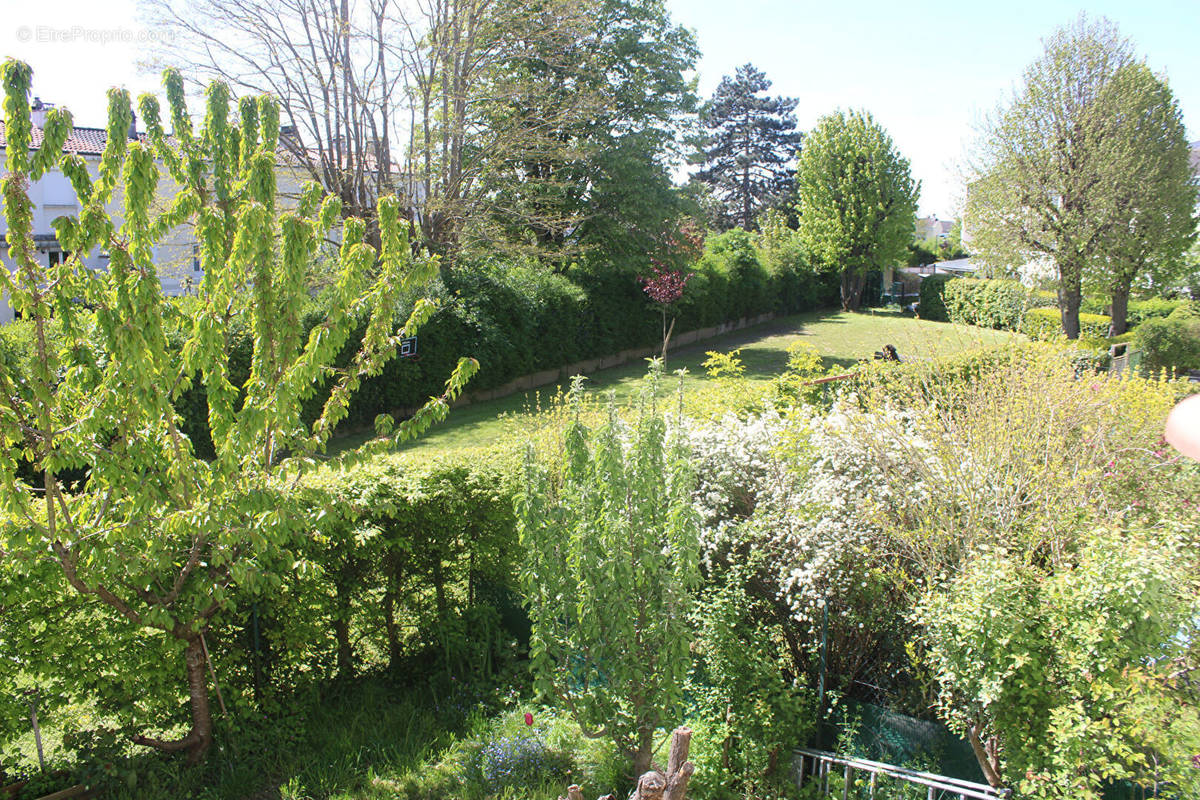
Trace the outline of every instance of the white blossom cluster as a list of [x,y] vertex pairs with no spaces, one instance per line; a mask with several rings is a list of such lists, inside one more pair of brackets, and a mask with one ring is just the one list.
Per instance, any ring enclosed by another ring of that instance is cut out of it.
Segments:
[[751,554],[764,558],[759,567],[802,625],[817,624],[826,598],[844,594],[862,578],[872,551],[880,545],[879,513],[899,505],[924,502],[929,496],[936,461],[914,423],[902,410],[865,413],[848,397],[823,414],[799,411],[783,416],[771,410],[745,421],[732,416],[690,431],[697,482],[696,503],[704,524],[703,543],[707,564]]

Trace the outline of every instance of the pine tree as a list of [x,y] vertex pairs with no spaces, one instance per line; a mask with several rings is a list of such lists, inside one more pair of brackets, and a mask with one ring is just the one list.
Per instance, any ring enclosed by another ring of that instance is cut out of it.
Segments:
[[762,96],[772,85],[765,75],[751,64],[738,67],[734,77],[725,76],[702,113],[703,124],[711,133],[705,146],[693,159],[693,163],[704,165],[694,178],[711,186],[714,194],[724,207],[721,222],[723,226],[750,229],[758,212],[786,193],[792,177],[791,162],[800,146],[801,135],[796,129],[795,109],[797,101],[791,98]]

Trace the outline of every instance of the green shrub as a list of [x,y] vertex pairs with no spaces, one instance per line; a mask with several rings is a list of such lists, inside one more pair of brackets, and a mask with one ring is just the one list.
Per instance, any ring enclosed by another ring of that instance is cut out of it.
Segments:
[[1164,318],[1169,316],[1179,308],[1187,306],[1186,300],[1172,300],[1164,298],[1150,298],[1143,300],[1133,300],[1128,303],[1127,312],[1127,323],[1129,327],[1136,327],[1148,319],[1155,318]]
[[1080,328],[1080,338],[1097,340],[1106,338],[1110,329],[1111,323],[1111,317],[1105,315],[1081,313],[1079,318]]
[[513,506],[514,456],[502,449],[471,451],[429,459],[416,454],[385,453],[345,467],[311,472],[297,488],[308,507],[323,510],[313,522],[313,534],[302,549],[303,564],[288,595],[259,599],[260,609],[269,622],[265,634],[288,644],[275,649],[271,673],[287,681],[314,667],[324,675],[355,673],[362,667],[385,663],[394,670],[406,654],[423,651],[439,654],[436,668],[457,674],[487,675],[495,670],[506,641],[524,638],[527,625],[516,604],[513,560],[517,552]]
[[917,314],[920,318],[935,321],[949,321],[950,318],[944,300],[944,294],[946,286],[955,277],[947,274],[935,274],[925,278],[920,284]]
[[1110,303],[1108,297],[1085,296],[1081,298],[1080,309],[1080,313],[1099,314],[1109,314]]
[[1143,355],[1142,365],[1149,369],[1164,369],[1173,372],[1182,372],[1193,369],[1200,369],[1200,318],[1189,318],[1178,310],[1166,318],[1150,318],[1134,330],[1134,342]]
[[1033,290],[1028,293],[1027,302],[1027,308],[1058,308],[1058,298],[1055,292],[1047,290]]
[[1168,319],[1185,320],[1183,321],[1200,319],[1200,301],[1193,300],[1189,302],[1182,303],[1168,315]]
[[[1025,314],[1020,327],[1021,332],[1036,340],[1049,341],[1063,337],[1061,313],[1057,308],[1030,308]],[[1097,340],[1106,339],[1112,319],[1106,315],[1080,313],[1080,335],[1082,339]]]
[[961,279],[946,284],[943,296],[949,318],[956,322],[997,329],[1018,330],[1026,305],[1027,290],[1018,281],[991,279]]
[[741,229],[735,229],[709,237],[705,245],[705,252],[696,266],[696,271],[708,278],[706,291],[697,294],[704,304],[701,316],[705,324],[745,317],[770,309],[768,295],[770,279],[766,269],[762,263],[752,234]]
[[797,232],[776,220],[775,224],[764,224],[762,232],[756,237],[759,259],[770,277],[770,293],[774,300],[772,310],[786,314],[832,306],[838,302],[839,290],[837,276],[829,272],[818,272],[812,265]]

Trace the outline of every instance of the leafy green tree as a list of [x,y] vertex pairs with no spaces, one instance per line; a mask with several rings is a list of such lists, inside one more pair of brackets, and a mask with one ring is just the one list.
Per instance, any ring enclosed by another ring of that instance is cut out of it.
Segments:
[[868,271],[899,263],[906,257],[913,233],[919,185],[911,178],[908,160],[899,154],[891,138],[868,112],[836,112],[822,118],[808,135],[797,165],[796,183],[799,232],[809,252],[824,270],[841,273],[841,297],[844,310],[859,308]]
[[1108,20],[1090,21],[1082,14],[1074,24],[1059,29],[1046,40],[1043,55],[1026,70],[1019,92],[987,121],[975,148],[967,199],[971,248],[992,264],[1016,266],[1039,258],[1053,263],[1057,271],[1059,304],[1065,335],[1072,340],[1080,335],[1079,316],[1083,285],[1098,268],[1119,312],[1113,330],[1122,328],[1130,281],[1155,262],[1177,260],[1187,244],[1185,200],[1188,192],[1180,153],[1178,112],[1168,88],[1136,60],[1131,45]]
[[627,425],[610,402],[607,422],[590,431],[579,416],[581,378],[572,387],[570,402],[576,413],[554,464],[539,463],[530,450],[518,503],[518,532],[526,557],[521,579],[532,622],[531,655],[538,690],[557,699],[571,713],[587,737],[610,738],[631,761],[635,777],[649,770],[656,730],[678,718],[684,684],[690,664],[691,616],[699,574],[698,520],[691,502],[693,480],[686,441],[677,424],[671,426],[659,406],[660,363],[653,363],[648,394],[639,401],[636,418]]
[[739,226],[750,231],[758,212],[786,195],[792,174],[790,166],[801,144],[801,134],[797,132],[794,111],[797,101],[791,98],[760,96],[773,85],[762,72],[749,63],[737,68],[734,77],[725,76],[702,111],[702,123],[711,132],[700,152],[693,156],[693,162],[702,165],[694,179],[711,186],[714,193],[723,204],[722,227]]
[[1200,789],[1200,777],[1190,761],[1200,747],[1200,718],[1186,674],[1195,667],[1197,609],[1194,559],[1181,533],[1158,531],[1142,536],[1125,532],[1098,533],[1076,554],[1053,565],[1032,563],[1009,554],[980,553],[953,580],[929,594],[919,614],[926,627],[924,644],[940,688],[940,710],[945,718],[965,732],[991,785],[1016,787],[1022,797],[1099,799],[1105,786],[1125,779],[1144,786],[1170,786],[1174,796],[1190,796]]
[[798,679],[787,677],[795,674],[778,633],[779,614],[773,598],[752,597],[743,586],[760,586],[763,582],[755,572],[755,557],[751,554],[748,566],[734,565],[722,582],[705,592],[698,615],[697,663],[689,690],[696,698],[700,717],[705,722],[704,734],[712,739],[704,751],[719,757],[719,763],[698,765],[696,787],[709,789],[709,796],[766,797],[792,777],[779,767],[789,764],[785,754],[811,734],[815,713],[813,698]]
[[1147,66],[1139,63],[1122,67],[1106,85],[1099,101],[1105,109],[1102,119],[1106,128],[1101,144],[1102,157],[1111,163],[1114,180],[1109,224],[1104,234],[1091,282],[1111,298],[1111,337],[1126,332],[1129,295],[1135,281],[1167,282],[1163,279],[1180,273],[1186,253],[1196,236],[1197,185],[1192,172],[1191,151],[1178,104],[1165,80],[1153,74]]
[[[27,372],[20,377],[0,366],[0,544],[5,570],[1,595],[45,586],[42,602],[54,642],[78,652],[92,638],[126,643],[108,648],[105,668],[121,685],[157,681],[164,668],[141,673],[143,641],[184,660],[189,700],[189,732],[173,742],[138,735],[140,743],[201,760],[213,741],[205,633],[237,600],[280,587],[307,509],[280,499],[321,452],[363,379],[375,375],[434,309],[421,301],[398,332],[395,317],[399,297],[433,277],[437,261],[413,257],[396,198],[385,195],[377,204],[381,250],[366,244],[363,220],[341,218],[340,202],[310,184],[292,211],[277,212],[275,163],[280,111],[271,98],[242,98],[234,110],[225,84],[209,85],[203,126],[195,133],[185,107],[182,75],[170,69],[164,75],[173,134],[165,134],[157,98],[143,94],[138,107],[150,144],[128,139],[133,108],[126,90],[110,90],[106,144],[94,179],[79,155],[62,153],[72,122],[65,109],[48,113],[40,148],[33,149],[29,104],[31,69],[11,59],[2,68],[7,143],[3,198],[14,271],[0,270],[0,287],[34,328],[38,345]],[[204,275],[188,317],[186,341],[178,358],[168,346],[167,331],[178,312],[162,294],[153,249],[166,233],[184,224],[195,228]],[[83,211],[55,220],[56,236],[67,253],[109,252],[110,270],[93,273],[75,257],[46,269],[36,259],[29,183],[58,168],[70,179]],[[302,342],[297,316],[307,293],[306,278],[326,237],[340,238],[337,277],[326,319]],[[179,428],[178,398],[196,380],[204,385],[215,458],[202,460]],[[396,428],[384,417],[379,426],[397,438],[413,436],[441,417],[478,365],[463,359],[450,378],[446,392]],[[229,330],[239,323],[255,331],[250,376],[240,387],[229,382]],[[54,673],[65,649],[29,647],[22,655],[27,673]],[[344,369],[334,362],[365,318],[361,347]],[[307,425],[302,409],[323,387],[328,393],[316,421]],[[56,610],[61,586],[80,612],[70,617]],[[164,176],[175,185],[164,210],[158,210]],[[59,348],[47,345],[51,315],[59,329]]]
[[[681,210],[681,201],[670,177],[670,161],[679,154],[681,129],[695,113],[694,83],[685,77],[699,56],[693,33],[673,22],[662,0],[588,0],[576,4],[585,21],[556,58],[531,50],[517,63],[521,79],[513,82],[518,105],[530,115],[526,123],[558,142],[564,157],[552,157],[558,151],[529,152],[518,158],[493,159],[483,177],[483,190],[501,198],[490,229],[481,229],[480,247],[494,251],[497,235],[515,248],[525,239],[538,255],[565,267],[580,252],[602,259],[643,257],[658,252],[657,241]],[[538,105],[577,105],[581,96],[591,97],[589,108],[549,119],[537,116]],[[499,116],[513,113],[511,100],[488,111]]]

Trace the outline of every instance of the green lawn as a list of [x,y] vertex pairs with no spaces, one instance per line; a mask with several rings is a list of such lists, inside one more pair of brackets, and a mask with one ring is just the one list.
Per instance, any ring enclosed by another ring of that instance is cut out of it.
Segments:
[[[804,313],[775,320],[671,352],[666,365],[669,372],[686,367],[685,392],[700,389],[709,381],[701,365],[708,351],[739,351],[751,384],[763,385],[782,372],[786,364],[788,347],[797,342],[808,342],[821,354],[827,366],[853,364],[857,359],[869,358],[886,343],[894,345],[903,358],[927,358],[1008,340],[1013,334],[967,326],[925,321],[891,312],[846,313],[825,311]],[[547,385],[536,390],[454,409],[446,422],[403,449],[418,449],[432,453],[488,444],[515,425],[515,416],[534,412],[567,386]],[[633,396],[645,374],[645,363],[631,363],[590,374],[586,386],[591,390],[614,391],[620,400]],[[368,437],[365,433],[341,437],[330,444],[331,454],[360,445]]]

